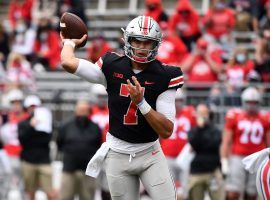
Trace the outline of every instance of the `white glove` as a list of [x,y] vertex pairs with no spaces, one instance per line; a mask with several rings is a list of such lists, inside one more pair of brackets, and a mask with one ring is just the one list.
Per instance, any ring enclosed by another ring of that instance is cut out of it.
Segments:
[[221,161],[221,170],[223,175],[228,175],[229,171],[229,163],[227,158],[222,158]]

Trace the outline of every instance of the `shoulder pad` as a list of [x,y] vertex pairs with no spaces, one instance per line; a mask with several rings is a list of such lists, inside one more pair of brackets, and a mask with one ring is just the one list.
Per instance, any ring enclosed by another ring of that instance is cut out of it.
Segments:
[[171,66],[165,65],[167,66],[164,66],[169,80],[168,84],[168,88],[170,89],[175,88],[175,89],[180,88],[183,86],[184,82],[184,77],[182,72],[180,68],[178,67]]

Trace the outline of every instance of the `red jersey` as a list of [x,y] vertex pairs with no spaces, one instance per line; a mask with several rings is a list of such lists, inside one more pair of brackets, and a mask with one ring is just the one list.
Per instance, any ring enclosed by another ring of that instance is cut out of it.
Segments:
[[225,129],[231,130],[233,134],[232,153],[238,155],[243,155],[245,156],[261,150],[266,147],[266,133],[270,130],[270,126],[269,113],[264,112],[260,112],[256,115],[249,115],[246,111],[239,109],[233,109],[229,110],[226,116]]
[[29,116],[28,113],[22,113],[19,115],[14,114],[16,113],[10,112],[8,116],[8,122],[4,124],[1,128],[0,134],[3,141],[5,151],[6,151],[9,156],[12,156],[19,157],[21,152],[22,148],[18,139],[18,124]]
[[[199,24],[199,15],[196,10],[192,5],[189,0],[179,0],[176,6],[176,10],[174,14],[171,17],[169,23],[169,29],[173,32],[177,32],[175,33],[179,34],[184,37],[190,37],[196,35],[198,35],[200,33]],[[185,16],[178,13],[182,11],[188,11],[188,14]]]
[[[190,69],[187,71],[188,75],[188,82],[213,82],[218,81],[218,74],[212,70],[208,63],[202,56],[198,55],[194,60]],[[215,63],[221,64],[222,62],[221,58],[216,56],[215,53],[211,53],[211,57]],[[193,55],[188,55],[191,56]]]
[[179,65],[184,56],[187,52],[187,49],[185,45],[179,37],[173,35],[169,35],[171,36],[164,37],[160,47],[159,48],[157,58],[160,61],[166,64]]
[[165,155],[165,156],[172,157],[177,157],[179,153],[180,153],[187,142],[188,141],[187,134],[190,129],[194,126],[196,125],[195,110],[193,106],[185,106],[185,107],[178,111],[177,111],[174,125],[174,129],[172,135],[167,139],[162,139],[161,142],[161,146]]
[[38,54],[38,53],[42,53],[45,59],[46,58],[48,60],[50,67],[53,70],[55,70],[60,63],[61,45],[60,36],[59,38],[59,33],[53,30],[51,30],[47,32],[47,37],[44,41],[38,40],[35,41],[34,51]]
[[107,109],[102,109],[96,106],[95,106],[91,108],[92,113],[91,114],[90,119],[95,123],[98,125],[102,132],[102,142],[105,142],[106,140],[106,135],[108,130],[109,118],[109,110]]
[[229,83],[234,86],[243,86],[244,83],[247,82],[247,75],[253,70],[254,66],[254,64],[252,60],[248,60],[244,65],[239,65],[237,64],[233,65],[229,65],[226,69],[226,75]]
[[222,35],[227,34],[229,34],[235,23],[234,11],[228,8],[223,9],[225,10],[220,11],[216,11],[210,8],[204,17],[203,20],[204,25],[208,24],[208,26],[206,28],[206,32],[211,35],[217,38],[218,40]]
[[33,4],[34,0],[25,0],[22,2],[18,2],[14,1],[10,2],[9,11],[8,9],[9,20],[11,24],[12,28],[14,28],[16,24],[17,21],[21,19],[25,20],[26,22],[30,22],[32,17],[31,11]]

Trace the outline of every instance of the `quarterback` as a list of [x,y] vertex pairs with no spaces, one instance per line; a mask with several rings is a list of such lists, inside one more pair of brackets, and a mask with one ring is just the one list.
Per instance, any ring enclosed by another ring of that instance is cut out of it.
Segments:
[[139,199],[139,187],[140,179],[152,199],[157,200],[161,199],[176,200],[176,194],[174,184],[168,168],[166,160],[159,143],[159,137],[164,138],[170,137],[172,133],[175,115],[175,98],[176,90],[182,87],[183,83],[183,75],[181,69],[177,67],[164,65],[155,58],[162,39],[162,35],[158,23],[150,17],[144,16],[138,16],[129,23],[124,31],[124,49],[125,55],[119,55],[113,52],[109,52],[102,56],[96,63],[92,63],[83,59],[76,58],[74,54],[74,48],[87,38],[84,36],[80,39],[68,39],[62,38],[64,44],[61,54],[62,67],[68,72],[72,73],[92,83],[98,83],[105,86],[108,94],[109,120],[109,129],[106,137],[106,141],[89,163],[85,174],[96,177],[104,163],[111,195],[113,200],[135,200]]

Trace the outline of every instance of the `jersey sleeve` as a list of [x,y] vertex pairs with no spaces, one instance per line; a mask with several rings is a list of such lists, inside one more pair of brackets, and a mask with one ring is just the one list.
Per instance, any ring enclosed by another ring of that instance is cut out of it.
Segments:
[[225,129],[229,129],[230,130],[234,128],[236,120],[237,115],[235,110],[229,110],[226,115],[225,118],[225,122],[224,127]]
[[123,56],[114,52],[108,52],[106,53],[101,57],[99,59],[95,64],[100,67],[100,68],[104,74],[106,79],[107,82],[109,80],[107,79],[110,74],[112,66],[112,63],[120,57],[121,57]]
[[97,65],[92,63],[92,62],[82,59],[79,59],[79,64],[76,71],[75,71],[74,75],[78,76],[88,81],[88,82],[101,84],[105,86],[107,85],[105,77],[103,73]]
[[182,87],[184,83],[184,80],[183,73],[179,67],[175,67],[172,66],[168,67],[167,66],[168,82],[168,88],[166,89],[177,89]]
[[[106,61],[108,53],[105,54],[98,59],[99,60],[95,63],[102,71],[103,67],[104,65],[105,67],[106,63],[105,65]],[[105,63],[104,62],[105,60]]]

